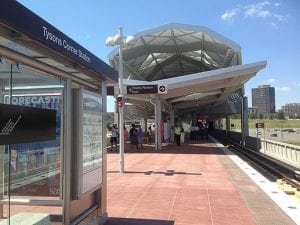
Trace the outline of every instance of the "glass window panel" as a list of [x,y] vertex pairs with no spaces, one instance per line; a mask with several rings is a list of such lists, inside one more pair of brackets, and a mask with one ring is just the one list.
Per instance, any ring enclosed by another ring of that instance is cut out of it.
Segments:
[[[17,65],[15,62],[8,62],[6,65],[0,64],[0,103],[3,104],[20,106],[19,108],[34,112],[34,108],[44,109],[45,111],[54,113],[54,125],[55,129],[53,130],[54,138],[49,139],[40,140],[38,134],[35,141],[13,143],[4,145],[0,145],[0,167],[2,179],[0,198],[2,202],[0,205],[0,214],[9,217],[22,212],[42,212],[62,215],[61,207],[37,207],[32,205],[39,201],[59,200],[61,197],[61,157],[63,142],[62,129],[63,101],[62,103],[63,95],[64,81],[29,67]],[[32,131],[30,129],[27,132],[29,135]],[[40,131],[45,133],[47,131]]]
[[178,29],[173,29],[174,35],[177,36],[181,36],[186,34],[186,31],[185,31]]
[[[0,144],[0,177],[1,181],[0,188],[0,198],[1,202],[0,207],[0,221],[4,220],[4,218],[8,218],[9,216],[8,211],[9,213],[7,192],[9,185],[8,178],[9,164],[9,160],[6,146]],[[7,89],[5,89],[5,87],[10,86],[11,82],[10,77],[10,73],[11,67],[9,63],[8,62],[4,64],[0,63],[0,103],[3,104],[4,102],[4,96],[9,94],[10,91]],[[2,130],[2,126],[0,129]]]

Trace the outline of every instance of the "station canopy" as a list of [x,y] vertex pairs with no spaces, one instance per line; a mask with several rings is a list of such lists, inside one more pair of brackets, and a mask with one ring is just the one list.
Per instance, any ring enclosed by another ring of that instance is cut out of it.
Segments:
[[[169,23],[164,25],[138,32],[134,36],[135,40],[134,44],[123,49],[124,84],[129,85],[165,84],[167,87],[167,94],[162,94],[155,96],[165,102],[167,106],[172,106],[179,115],[189,112],[197,111],[213,107],[222,103],[235,92],[243,88],[244,83],[254,76],[258,71],[266,66],[265,61],[242,65],[241,54],[241,47],[236,43],[206,27],[173,23]],[[141,115],[142,111],[137,108],[150,109],[149,115],[152,114],[153,107],[148,100],[154,96],[150,95],[140,94],[142,95],[126,95],[127,102],[131,103],[135,106],[136,110],[131,112]],[[117,48],[109,54],[109,62],[112,67],[118,69],[119,58]]]

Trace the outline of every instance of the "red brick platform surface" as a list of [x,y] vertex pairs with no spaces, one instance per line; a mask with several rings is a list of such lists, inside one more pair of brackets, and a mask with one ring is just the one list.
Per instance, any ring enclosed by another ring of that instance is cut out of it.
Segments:
[[[119,153],[108,153],[108,214],[109,218],[106,225],[207,225],[288,225],[293,224],[285,214],[265,196],[257,186],[233,164],[227,156],[211,142],[200,141],[183,145],[179,147],[172,144],[163,147],[161,151],[154,150],[154,146],[144,146],[144,150],[134,151],[126,151],[125,158],[125,174],[119,174]],[[238,174],[238,179],[234,178],[234,174]],[[266,202],[260,206],[260,201]],[[241,190],[245,190],[243,194]]]

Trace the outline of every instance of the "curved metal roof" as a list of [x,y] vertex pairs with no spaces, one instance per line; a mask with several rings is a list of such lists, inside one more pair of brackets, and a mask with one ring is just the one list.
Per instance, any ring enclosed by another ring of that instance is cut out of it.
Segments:
[[[130,79],[152,81],[201,72],[208,71],[241,64],[241,49],[239,45],[214,31],[206,27],[173,23],[169,23],[157,27],[138,32],[134,36],[136,41],[133,45],[129,46],[123,50],[124,78]],[[116,70],[118,67],[118,52],[116,48],[109,56],[110,63]]]
[[[163,84],[168,86],[168,93],[162,95],[158,94],[154,95],[145,94],[135,95],[126,95],[126,102],[132,104],[131,110],[134,108],[139,110],[127,112],[129,114],[139,116],[153,115],[153,105],[148,101],[152,98],[161,99],[167,107],[172,107],[177,115],[184,115],[195,112],[199,113],[206,108],[206,112],[216,113],[215,108],[223,104],[227,98],[237,91],[243,89],[244,84],[260,70],[266,66],[266,61],[263,61],[242,65],[241,54],[241,47],[236,43],[206,27],[173,23],[169,23],[164,25],[138,32],[134,35],[135,41],[134,45],[126,47],[123,51],[124,85],[134,85]],[[118,69],[118,49],[114,49],[109,56],[110,64],[116,69]],[[218,108],[218,114],[223,113]],[[225,113],[225,108],[221,107]]]

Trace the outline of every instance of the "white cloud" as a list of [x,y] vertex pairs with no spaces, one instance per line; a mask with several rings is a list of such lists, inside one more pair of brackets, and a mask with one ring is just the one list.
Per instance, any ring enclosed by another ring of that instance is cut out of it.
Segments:
[[276,2],[278,3],[274,3],[275,8],[276,7],[278,7],[282,4],[280,3]]
[[269,22],[271,23],[268,23],[272,28],[277,29],[278,28],[278,24],[274,22]]
[[272,78],[270,79],[268,79],[267,82],[268,84],[272,84],[272,83],[276,82],[276,79]]
[[292,89],[289,87],[284,86],[282,87],[275,87],[275,90],[281,92],[288,92]]
[[237,14],[239,10],[239,9],[236,8],[229,11],[226,11],[221,17],[222,20],[229,22],[233,22],[234,18]]
[[267,20],[267,24],[268,24],[272,27],[277,28],[278,24],[278,22],[284,21],[287,17],[283,15],[278,13],[275,13],[275,10],[281,9],[279,7],[281,4],[277,2],[273,3],[268,1],[264,1],[258,3],[246,5],[242,6],[240,5],[235,8],[226,11],[221,17],[222,20],[226,21],[231,23],[236,17],[244,15],[244,18],[255,18],[260,19]]

